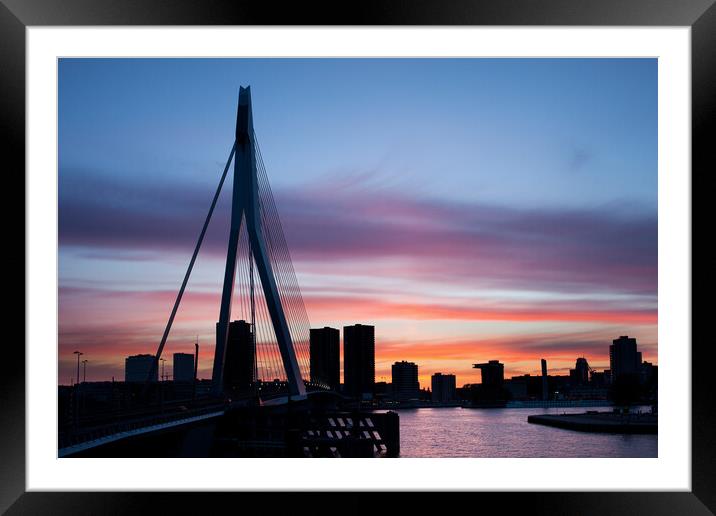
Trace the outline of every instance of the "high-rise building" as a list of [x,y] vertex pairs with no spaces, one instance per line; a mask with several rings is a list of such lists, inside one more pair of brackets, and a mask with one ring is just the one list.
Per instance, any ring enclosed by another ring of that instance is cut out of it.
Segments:
[[635,338],[630,338],[627,336],[622,336],[613,340],[613,344],[609,346],[609,352],[611,376],[613,380],[624,375],[634,375],[639,374],[641,363],[641,353],[637,352],[637,343]]
[[[250,324],[243,320],[237,320],[229,323],[229,327],[224,365],[224,381],[225,389],[229,392],[240,392],[249,390],[255,381],[255,349]],[[217,324],[217,337],[218,335],[218,322]]]
[[506,391],[510,393],[511,399],[516,400],[521,400],[528,399],[528,394],[530,390],[532,377],[526,373],[525,375],[517,376],[505,380],[504,385]]
[[[125,382],[142,382],[146,381],[150,371],[152,369],[155,357],[149,354],[140,354],[131,356],[125,358]],[[153,371],[152,378],[149,380],[153,382],[158,382],[158,368]]]
[[602,388],[608,385],[608,380],[609,372],[608,370],[600,372],[594,370],[590,372],[590,383],[593,387]]
[[456,399],[456,378],[454,374],[444,374],[437,372],[431,376],[431,397],[433,402],[448,402]]
[[581,357],[576,359],[576,364],[574,369],[570,369],[570,381],[573,386],[578,385],[584,385],[588,383],[589,379],[589,366],[586,358]]
[[396,362],[392,365],[392,382],[393,396],[398,400],[403,401],[413,399],[417,399],[419,395],[418,367],[415,363],[404,361]]
[[357,324],[352,326],[344,326],[343,330],[344,348],[344,386],[346,394],[353,397],[365,399],[371,399],[374,393],[375,373],[375,326]]
[[604,373],[604,381],[605,385],[611,385],[613,381],[613,378],[611,370],[605,368]]
[[173,353],[173,376],[174,382],[192,382],[194,379],[194,355],[186,353]]
[[502,387],[504,380],[504,365],[497,360],[491,360],[486,363],[473,364],[473,367],[481,370],[481,385],[488,385],[494,387]]
[[310,372],[311,382],[317,384],[326,386],[333,390],[338,390],[340,385],[340,333],[338,329],[327,327],[322,328],[310,329]]
[[542,400],[546,402],[549,398],[548,393],[548,380],[547,363],[546,359],[541,359],[541,374]]
[[658,366],[655,366],[650,362],[645,361],[641,363],[640,372],[640,379],[641,383],[648,383],[654,380],[657,376],[658,370]]

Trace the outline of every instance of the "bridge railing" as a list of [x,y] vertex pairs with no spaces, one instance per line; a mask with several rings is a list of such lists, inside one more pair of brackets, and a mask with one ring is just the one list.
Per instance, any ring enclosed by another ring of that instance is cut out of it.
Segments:
[[152,414],[148,414],[143,417],[108,424],[70,430],[60,434],[58,440],[58,447],[61,449],[119,434],[145,428],[212,413],[223,409],[223,405],[216,404],[216,405],[207,406],[175,412]]

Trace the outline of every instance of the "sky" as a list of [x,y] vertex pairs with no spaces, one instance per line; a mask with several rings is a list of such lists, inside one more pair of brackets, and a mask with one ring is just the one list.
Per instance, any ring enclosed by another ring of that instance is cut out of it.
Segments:
[[[122,379],[126,355],[155,352],[233,141],[239,86],[251,86],[255,129],[312,327],[372,324],[376,327],[376,381],[390,381],[390,364],[403,359],[417,363],[422,388],[434,372],[456,373],[458,386],[480,380],[471,364],[499,358],[507,376],[539,372],[541,358],[547,358],[550,374],[566,374],[581,355],[596,369],[608,368],[608,344],[620,335],[635,336],[645,359],[657,363],[657,59],[450,59],[60,59],[58,100],[59,160],[59,384],[67,384],[75,374],[77,349],[87,358],[87,381]],[[231,188],[225,186],[164,353],[170,366],[173,352],[191,352],[197,335],[201,343],[199,377],[210,378],[227,240]]]

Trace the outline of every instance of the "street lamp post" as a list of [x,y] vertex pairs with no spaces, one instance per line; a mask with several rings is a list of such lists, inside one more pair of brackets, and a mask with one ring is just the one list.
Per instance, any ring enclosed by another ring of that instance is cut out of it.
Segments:
[[79,400],[79,370],[80,356],[84,354],[79,351],[75,351],[72,353],[77,355],[77,374],[75,378],[74,401],[74,425],[76,429],[79,424],[79,411],[80,407]]
[[83,383],[86,383],[86,365],[88,361],[87,359],[83,360],[82,359],[83,369]]
[[163,412],[163,408],[164,388],[164,378],[165,380],[164,364],[166,360],[164,358],[160,358],[162,364],[161,377],[161,381],[159,386],[160,400],[160,411]]
[[[195,349],[194,370],[192,390],[192,399],[195,399],[196,395],[197,371],[198,373],[198,362],[199,348],[198,335],[197,340],[195,344]],[[176,377],[174,380],[176,381]]]
[[76,378],[76,384],[79,384],[79,374],[80,366],[79,368],[80,362],[80,356],[84,354],[83,353],[79,351],[75,351],[72,353],[77,355],[77,374],[75,378]]

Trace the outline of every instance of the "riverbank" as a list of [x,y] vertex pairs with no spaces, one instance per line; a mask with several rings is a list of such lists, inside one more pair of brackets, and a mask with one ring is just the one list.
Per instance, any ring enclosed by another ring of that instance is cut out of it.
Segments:
[[612,412],[598,412],[588,411],[587,413],[575,414],[550,414],[530,415],[527,419],[528,423],[550,426],[558,428],[587,432],[612,433],[639,434],[657,434],[658,424],[658,415],[649,413],[645,414],[641,413],[623,414]]

